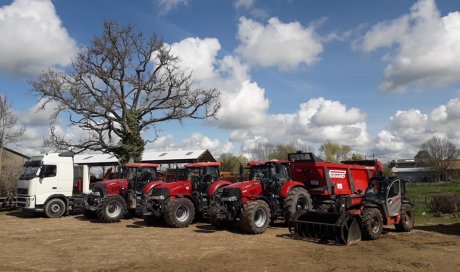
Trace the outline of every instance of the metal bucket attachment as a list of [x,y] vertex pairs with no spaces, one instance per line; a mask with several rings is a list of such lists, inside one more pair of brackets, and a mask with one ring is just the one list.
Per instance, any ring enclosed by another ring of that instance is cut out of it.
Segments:
[[342,214],[321,213],[317,212],[306,211],[298,214],[295,220],[291,221],[289,227],[290,231],[301,236],[323,240],[331,240],[341,244],[348,245],[355,244],[361,240],[361,231],[358,222],[353,216],[346,213]]

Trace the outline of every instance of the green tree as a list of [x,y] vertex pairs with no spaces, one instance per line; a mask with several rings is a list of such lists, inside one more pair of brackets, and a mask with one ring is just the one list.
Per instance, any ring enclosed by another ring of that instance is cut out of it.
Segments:
[[420,161],[428,161],[430,158],[430,153],[426,150],[419,150],[417,154],[414,157],[415,160]]
[[455,161],[459,155],[459,151],[455,145],[450,141],[446,138],[433,137],[421,144],[421,149],[424,154],[429,154],[428,161],[429,165],[433,168],[437,175],[439,180],[449,180],[448,170],[452,168]]
[[53,123],[62,112],[69,112],[68,123],[70,127],[78,127],[86,133],[77,141],[71,141],[64,136],[58,134],[52,124],[50,144],[62,150],[71,150],[78,153],[88,149],[114,153],[121,162],[140,160],[147,141],[153,141],[157,138],[145,140],[141,134],[152,128],[157,133],[156,125],[162,122],[174,120],[181,122],[186,118],[201,119],[214,117],[220,107],[219,92],[215,89],[204,90],[194,87],[191,73],[180,68],[179,59],[170,53],[170,48],[154,35],[146,37],[131,26],[120,27],[116,22],[105,22],[102,35],[95,37],[89,47],[82,48],[73,60],[69,71],[63,72],[50,70],[45,72],[36,80],[31,82],[35,94],[44,101],[43,108],[51,102],[57,103],[57,109],[51,117]]
[[244,156],[243,155],[235,156],[233,154],[229,153],[224,153],[220,155],[219,160],[222,163],[221,168],[222,171],[226,171],[234,173],[238,173],[239,171],[240,165],[245,166],[247,165],[248,159]]
[[341,145],[333,143],[329,141],[327,141],[321,145],[319,149],[320,153],[320,156],[323,160],[333,162],[339,162],[342,160],[346,160],[349,158],[349,154],[351,151],[351,147],[347,145]]
[[251,151],[251,159],[257,161],[264,161],[272,159],[284,160],[288,160],[288,154],[298,151],[310,151],[310,146],[300,143],[296,142],[292,143],[276,145],[269,143],[258,143]]

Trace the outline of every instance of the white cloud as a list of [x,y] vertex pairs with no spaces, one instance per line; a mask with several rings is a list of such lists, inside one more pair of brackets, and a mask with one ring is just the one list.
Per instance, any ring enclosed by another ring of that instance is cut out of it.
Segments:
[[243,58],[246,61],[253,65],[263,67],[278,67],[282,69],[293,69],[302,65],[312,65],[319,59],[319,55],[324,50],[320,40],[313,26],[304,27],[298,22],[283,23],[279,19],[274,17],[268,20],[268,24],[264,25],[251,19],[241,17],[239,25],[238,36],[241,43],[236,50]]
[[405,111],[397,111],[389,120],[387,128],[381,131],[376,138],[375,152],[383,154],[391,154],[395,157],[413,157],[418,151],[423,142],[434,136],[441,137],[446,137],[456,145],[460,147],[460,132],[458,128],[460,124],[460,98],[455,98],[448,101],[445,105],[441,105],[432,110],[430,114],[426,114],[417,109],[412,109]]
[[186,5],[192,0],[157,0],[156,2],[161,14],[166,14],[168,13],[175,8],[181,5]]
[[248,9],[254,6],[255,0],[235,0],[235,7],[238,8],[243,8]]
[[34,127],[38,127],[42,126],[47,127],[49,126],[51,121],[50,118],[55,111],[57,107],[57,102],[50,102],[44,107],[46,108],[41,109],[42,105],[46,101],[42,100],[36,104],[29,109],[24,112],[20,113],[21,118],[20,119],[21,124],[24,126]]
[[382,22],[375,25],[367,32],[358,46],[362,50],[368,52],[383,48],[389,49],[385,57],[389,63],[385,70],[383,80],[380,86],[381,90],[396,92],[403,92],[411,88],[439,87],[448,85],[460,81],[460,12],[452,12],[442,17],[433,0],[421,0],[412,6],[410,13],[394,20]]
[[9,5],[0,8],[0,35],[1,39],[0,48],[0,71],[11,74],[25,76],[39,73],[44,69],[54,66],[64,66],[68,65],[77,49],[76,42],[71,38],[61,22],[51,1],[47,0],[16,0]]

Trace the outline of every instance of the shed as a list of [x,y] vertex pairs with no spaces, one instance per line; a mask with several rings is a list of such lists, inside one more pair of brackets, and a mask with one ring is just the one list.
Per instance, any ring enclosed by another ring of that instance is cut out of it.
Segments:
[[162,164],[187,163],[206,162],[215,162],[216,160],[210,152],[206,149],[202,150],[188,150],[166,151],[145,151],[142,158],[142,162],[148,162]]

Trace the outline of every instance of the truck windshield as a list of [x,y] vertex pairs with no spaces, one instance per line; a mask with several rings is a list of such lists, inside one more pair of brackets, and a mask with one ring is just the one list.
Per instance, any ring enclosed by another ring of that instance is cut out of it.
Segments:
[[37,173],[40,168],[41,164],[41,161],[27,161],[24,165],[24,170],[19,178],[20,179],[24,180],[28,180],[32,179],[37,176]]

